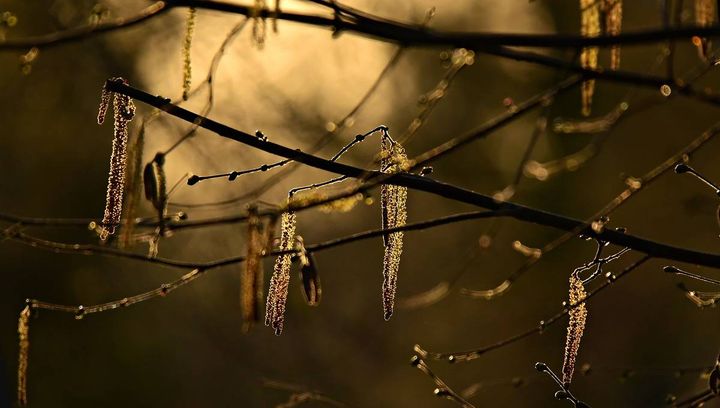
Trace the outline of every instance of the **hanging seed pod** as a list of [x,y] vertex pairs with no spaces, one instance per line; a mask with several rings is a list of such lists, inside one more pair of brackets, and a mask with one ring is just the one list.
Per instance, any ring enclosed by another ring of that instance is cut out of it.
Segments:
[[158,152],[153,160],[146,164],[143,173],[143,180],[145,196],[159,213],[160,220],[164,219],[167,205],[167,195],[166,178],[164,170],[164,155]]
[[155,258],[158,252],[160,237],[164,236],[166,232],[165,219],[166,221],[167,205],[168,200],[167,195],[166,177],[164,170],[164,153],[157,153],[153,160],[146,164],[143,173],[143,181],[145,196],[152,204],[157,211],[158,221],[158,226],[155,231],[155,235],[149,242],[148,257]]
[[[621,34],[622,22],[622,0],[603,0],[603,9],[605,17],[605,34],[611,36],[616,36]],[[620,45],[613,45],[610,50],[611,54],[610,63],[610,67],[613,71],[619,69],[620,65]]]
[[[403,231],[384,234],[383,241],[385,249],[383,263],[383,284],[382,291],[384,319],[388,321],[393,314],[398,272],[403,242]],[[386,229],[405,225],[407,217],[406,207],[407,193],[407,187],[384,184],[381,187],[382,228]],[[381,143],[381,172],[386,173],[395,173],[403,170],[406,165],[407,157],[404,150],[400,144],[395,142],[388,135],[383,135]]]
[[19,347],[18,362],[18,384],[17,393],[18,405],[23,407],[27,405],[27,376],[29,352],[29,322],[31,311],[29,304],[21,311],[18,322]]
[[[276,259],[267,299],[265,324],[273,328],[277,336],[282,333],[284,322],[284,316],[290,278],[291,254],[282,254]],[[286,212],[282,214],[281,225],[281,232],[279,250],[284,251],[288,251],[293,249],[294,245],[296,226],[296,214],[293,212]]]
[[303,295],[306,301],[309,306],[316,306],[320,304],[322,290],[321,289],[321,283],[313,254],[305,249],[304,242],[300,236],[297,236],[299,251],[299,257],[301,265],[300,273],[300,277],[302,284]]
[[[105,211],[102,223],[103,227],[100,238],[104,240],[115,232],[116,228],[120,221],[125,183],[125,171],[127,158],[128,124],[135,115],[135,107],[131,99],[125,95],[113,94],[114,122],[114,133],[107,190]],[[102,94],[98,117],[98,123],[102,124],[108,107],[110,94],[104,86]],[[127,84],[123,78],[114,78],[111,80],[119,80]]]
[[577,306],[569,312],[569,322],[567,330],[566,344],[565,349],[562,369],[563,381],[566,387],[571,383],[581,339],[583,335],[587,317],[587,309],[583,302],[586,297],[586,293],[582,281],[573,273],[570,278],[570,284],[569,295],[570,307]]
[[240,295],[241,305],[242,327],[243,332],[248,332],[255,322],[259,321],[259,306],[262,299],[263,289],[263,281],[262,258],[267,241],[263,229],[263,225],[256,206],[250,206],[248,209],[248,227],[247,250],[244,269],[241,278],[241,286]]
[[144,168],[143,175],[143,181],[145,198],[151,202],[154,207],[158,197],[158,184],[157,182],[154,161],[151,161],[146,164]]
[[[581,35],[587,37],[597,37],[600,33],[600,1],[596,0],[580,0],[581,26]],[[582,107],[581,111],[584,116],[589,116],[591,112],[592,101],[595,85],[595,80],[587,80],[582,83],[581,91],[582,95]],[[581,52],[580,59],[582,68],[595,70],[598,65],[598,47],[584,47]]]
[[[717,14],[716,9],[716,0],[695,0],[694,7],[695,24],[700,27],[708,27],[715,24]],[[709,39],[704,37],[693,37],[693,43],[697,48],[701,59],[707,60],[711,47],[711,43]]]
[[191,54],[192,39],[195,25],[196,9],[192,6],[188,12],[185,36],[182,53],[183,55],[183,93],[182,97],[184,101],[188,100],[189,94],[191,89],[192,77]]

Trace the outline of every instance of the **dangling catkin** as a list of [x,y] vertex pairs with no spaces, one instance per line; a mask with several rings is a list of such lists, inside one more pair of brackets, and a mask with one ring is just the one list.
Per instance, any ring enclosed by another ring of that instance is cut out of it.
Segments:
[[185,37],[182,51],[183,57],[183,94],[182,96],[183,100],[187,100],[191,89],[192,78],[191,53],[192,39],[195,25],[196,9],[191,7],[188,12],[186,27]]
[[143,184],[142,161],[142,156],[144,148],[145,129],[145,125],[143,124],[131,146],[128,150],[128,159],[127,177],[129,181],[126,185],[124,195],[125,196],[123,206],[124,212],[123,223],[119,243],[122,248],[129,248],[132,244],[135,222],[135,209],[139,200],[140,193]]
[[[704,27],[712,26],[715,22],[716,18],[716,4],[715,0],[695,0],[694,7],[695,23],[697,26]],[[698,52],[703,60],[707,58],[712,44],[708,38],[693,37],[693,43],[698,47]]]
[[[125,183],[125,171],[127,158],[128,124],[135,115],[135,107],[131,99],[127,96],[119,94],[113,94],[114,122],[114,133],[106,198],[106,203],[103,221],[103,228],[100,238],[104,240],[110,235],[114,234],[116,228],[120,221]],[[104,87],[102,93],[97,123],[102,124],[109,105],[110,92]],[[114,78],[111,80],[119,80],[127,84],[123,78]]]
[[247,249],[244,269],[241,278],[241,289],[240,293],[241,305],[242,327],[242,332],[248,332],[255,322],[259,321],[259,302],[262,298],[263,284],[262,256],[265,248],[266,242],[263,232],[263,225],[257,211],[257,207],[251,206],[248,210],[248,228]]
[[253,19],[253,24],[252,33],[253,43],[259,48],[257,49],[262,49],[264,46],[266,34],[266,21],[264,17],[261,17],[261,13],[265,10],[266,6],[265,0],[255,0],[253,9],[251,11],[251,16]]
[[[605,16],[605,34],[611,36],[616,36],[621,33],[622,21],[622,0],[603,0],[603,8]],[[619,69],[620,65],[620,45],[612,45],[611,50],[610,67],[613,71]]]
[[[581,35],[587,37],[597,37],[600,33],[600,1],[596,0],[580,0],[581,26]],[[582,115],[589,116],[591,112],[592,100],[594,92],[595,81],[591,79],[583,82],[581,90],[582,96]],[[598,64],[598,47],[583,47],[580,58],[582,68],[589,69],[596,69]]]
[[569,307],[578,306],[568,312],[569,318],[569,322],[567,332],[566,343],[562,368],[563,382],[566,386],[571,383],[581,339],[583,335],[587,317],[587,310],[584,301],[586,297],[586,293],[582,281],[573,273],[570,278],[569,301]]
[[[265,324],[272,327],[278,336],[282,333],[284,322],[284,316],[290,278],[291,254],[279,255],[276,260],[267,298]],[[281,225],[281,232],[279,250],[284,251],[292,250],[294,247],[296,224],[296,214],[293,212],[286,212],[282,214]]]
[[18,372],[18,387],[17,392],[18,406],[27,406],[27,375],[29,351],[29,320],[31,312],[30,306],[26,306],[21,312],[19,317],[18,324],[19,345]]
[[[383,241],[385,249],[383,263],[383,282],[382,291],[384,319],[388,321],[393,314],[398,272],[403,242],[403,231],[384,234]],[[381,189],[382,228],[387,229],[405,225],[407,218],[406,206],[407,194],[407,187],[386,184],[382,184]],[[407,159],[404,149],[399,144],[384,136],[381,142],[381,171],[385,173],[395,173],[403,170]]]

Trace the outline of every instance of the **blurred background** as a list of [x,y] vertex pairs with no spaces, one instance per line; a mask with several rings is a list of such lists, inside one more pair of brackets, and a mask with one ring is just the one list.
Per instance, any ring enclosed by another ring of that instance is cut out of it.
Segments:
[[[490,301],[461,294],[461,289],[486,290],[495,287],[528,259],[513,248],[514,240],[538,248],[563,232],[507,219],[473,221],[405,234],[396,313],[388,323],[383,320],[380,295],[383,249],[380,237],[315,253],[324,289],[320,307],[306,307],[294,267],[283,335],[258,324],[248,335],[241,332],[239,293],[241,264],[219,268],[168,296],[75,321],[71,314],[42,311],[32,319],[28,394],[31,407],[212,406],[276,406],[295,392],[277,382],[316,392],[351,407],[453,406],[433,395],[434,383],[408,363],[416,343],[432,351],[456,351],[484,346],[530,328],[559,311],[567,296],[568,276],[575,267],[591,259],[596,245],[576,238],[541,259],[504,294]],[[334,39],[329,30],[289,22],[268,20],[264,47],[257,47],[251,20],[227,46],[214,78],[214,105],[209,117],[247,132],[261,130],[270,140],[306,151],[322,140],[321,156],[330,157],[356,135],[383,124],[404,143],[410,158],[473,128],[565,78],[564,72],[480,54],[461,54],[463,63],[453,65],[451,48],[407,48],[346,33]],[[40,50],[31,63],[22,64],[24,52],[0,51],[0,211],[25,217],[102,218],[113,125],[95,123],[101,88],[107,78],[121,76],[143,90],[175,99],[182,95],[182,55],[187,9],[177,9],[130,28]],[[663,96],[659,90],[597,81],[592,118],[606,117],[625,101],[628,109],[612,127],[595,134],[560,131],[567,121],[582,120],[578,86],[505,127],[435,162],[432,178],[491,195],[512,184],[519,168],[522,176],[511,201],[577,218],[588,218],[626,188],[626,178],[643,176],[717,122],[717,108],[677,95]],[[664,406],[669,395],[686,396],[707,387],[703,371],[715,362],[720,331],[716,309],[695,307],[676,286],[681,279],[661,272],[667,261],[653,260],[589,302],[587,326],[577,363],[592,369],[575,372],[574,393],[593,407]],[[17,319],[27,297],[71,305],[92,305],[149,290],[178,277],[187,271],[116,258],[51,253],[5,240],[0,247],[0,405],[14,405],[17,362]],[[543,332],[464,364],[428,361],[438,375],[478,407],[563,406],[553,398],[556,385],[532,368],[538,360],[559,371],[562,363],[566,319]],[[248,175],[231,182],[221,178],[187,186],[183,178],[252,168],[278,159],[201,130],[166,157],[168,185],[181,182],[171,195],[169,213],[186,212],[189,220],[242,213],[250,200],[234,200],[272,178],[271,172]],[[347,4],[376,15],[421,24],[432,6],[437,10],[428,25],[438,30],[578,34],[580,22],[577,1],[425,0],[398,2],[347,0]],[[696,180],[669,172],[610,215],[610,227],[626,226],[632,234],[684,247],[718,253],[717,195]],[[53,32],[99,20],[133,15],[150,3],[142,1],[2,1],[0,12],[9,11],[18,21],[3,32],[8,39]],[[245,224],[179,231],[159,243],[160,257],[201,262],[245,254]],[[201,86],[219,46],[245,17],[198,9],[191,51],[194,95],[182,106],[200,112],[207,102],[208,88]],[[379,190],[373,190],[374,204],[360,204],[348,213],[301,212],[297,230],[309,244],[380,227]],[[187,123],[162,115],[147,126],[143,164],[173,144],[190,128]],[[665,76],[665,43],[622,48],[622,69]],[[407,216],[411,222],[474,209],[436,196],[410,191]],[[625,3],[623,30],[634,31],[662,26],[663,1],[638,0]],[[273,184],[257,198],[264,203],[283,204],[289,188],[327,180],[331,174],[301,167]],[[97,234],[85,228],[27,228],[27,234],[69,243],[98,243]],[[720,181],[717,159],[720,142],[712,141],[692,156],[690,164],[712,180]],[[675,70],[679,77],[704,66],[690,40],[677,42]],[[380,142],[375,134],[342,158],[345,163],[371,167]],[[324,9],[303,2],[287,0],[282,9],[328,15]],[[543,117],[548,130],[538,136],[524,173],[523,157]],[[616,273],[641,255],[631,252],[605,269]],[[139,102],[131,134],[153,110]],[[711,70],[697,81],[698,88],[713,87],[719,76]],[[683,2],[682,23],[692,24],[692,2]],[[576,50],[539,50],[570,61]],[[141,202],[135,216],[154,216],[150,203]],[[716,272],[688,265],[677,266],[711,276]],[[147,254],[147,245],[139,242],[129,250]],[[373,85],[365,103],[343,122]],[[599,64],[607,67],[609,51],[603,50]],[[266,283],[274,260],[266,258]],[[688,280],[692,289],[714,289]],[[306,406],[328,406],[327,402],[309,401]],[[227,205],[195,205],[227,200]]]

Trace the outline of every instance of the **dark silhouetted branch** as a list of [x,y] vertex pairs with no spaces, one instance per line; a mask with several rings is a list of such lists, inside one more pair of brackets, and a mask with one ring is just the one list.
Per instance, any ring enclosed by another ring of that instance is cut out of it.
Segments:
[[[596,233],[586,222],[509,202],[499,202],[489,196],[421,176],[407,173],[398,173],[389,175],[376,171],[371,171],[321,158],[262,139],[207,118],[172,104],[165,98],[152,95],[117,81],[108,80],[107,87],[110,91],[120,93],[151,105],[164,111],[171,115],[197,125],[224,137],[272,154],[291,159],[309,166],[329,172],[370,182],[370,186],[366,185],[354,188],[353,194],[379,183],[398,185],[440,196],[455,201],[473,205],[490,210],[506,210],[512,212],[512,217],[519,220],[585,235],[620,246],[643,252],[654,257],[713,267],[720,267],[720,255],[701,252],[672,246],[607,229]],[[538,105],[546,98],[577,83],[580,78],[572,78],[562,82],[545,93],[534,97],[519,105],[517,111],[505,113],[466,135],[451,140],[419,156],[411,161],[416,166],[430,162],[474,140],[480,139]],[[338,198],[332,197],[328,199],[290,207],[296,211]]]

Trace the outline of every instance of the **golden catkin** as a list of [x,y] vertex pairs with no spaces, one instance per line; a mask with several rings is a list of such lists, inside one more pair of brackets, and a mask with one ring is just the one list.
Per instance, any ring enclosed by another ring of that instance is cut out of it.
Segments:
[[[113,94],[114,122],[114,132],[106,198],[106,205],[102,223],[103,227],[101,234],[101,239],[105,240],[108,236],[114,233],[120,221],[125,184],[125,174],[127,158],[128,124],[135,115],[135,107],[132,100],[127,96],[119,94]],[[110,92],[103,88],[97,123],[102,124],[108,108]],[[120,80],[127,84],[123,78],[113,78],[113,80]]]
[[578,306],[568,312],[569,319],[562,370],[562,380],[564,384],[569,385],[572,379],[576,360],[587,319],[587,310],[584,302],[586,295],[582,281],[573,273],[570,278],[569,301],[569,307]]
[[[265,324],[272,327],[278,336],[282,333],[284,322],[284,316],[290,278],[290,271],[292,254],[284,254],[278,256],[275,263],[273,273],[267,298]],[[296,225],[296,214],[293,212],[286,212],[282,214],[281,223],[281,231],[279,249],[281,251],[288,251],[294,248]]]
[[[716,4],[715,0],[695,0],[694,5],[694,9],[695,23],[697,26],[704,27],[712,26],[716,20]],[[707,38],[694,37],[693,42],[698,49],[698,52],[703,59],[707,59],[711,46],[711,41]]]
[[123,223],[120,236],[119,243],[122,248],[129,248],[132,244],[135,225],[135,211],[139,198],[143,183],[142,162],[142,156],[144,148],[145,130],[145,125],[143,124],[134,140],[128,150],[128,159],[127,178],[129,181],[125,187],[123,208],[124,212]]
[[196,11],[195,7],[190,7],[188,13],[186,27],[185,37],[182,51],[183,57],[183,94],[182,96],[183,100],[187,100],[191,89],[192,77],[191,54],[192,39],[195,25]]
[[262,258],[266,243],[266,239],[264,235],[263,224],[257,212],[257,207],[251,206],[248,210],[248,229],[247,246],[245,263],[241,278],[241,289],[240,293],[241,305],[242,327],[242,332],[248,332],[253,325],[259,320],[259,309],[263,291],[263,281]]
[[18,364],[17,392],[18,406],[27,406],[27,376],[29,352],[29,322],[31,311],[30,306],[26,306],[21,312],[19,317],[18,324],[19,345]]
[[[580,0],[581,26],[581,35],[587,37],[597,37],[600,33],[600,2],[597,0]],[[595,81],[591,79],[583,82],[581,90],[582,96],[582,107],[581,111],[584,116],[589,116],[591,112],[592,100],[594,92]],[[580,57],[581,67],[587,69],[596,69],[598,65],[598,47],[583,47]]]
[[[616,36],[621,34],[622,24],[622,14],[623,8],[622,0],[603,0],[603,6],[605,18],[605,34],[611,36]],[[610,50],[611,53],[610,58],[610,67],[613,71],[619,69],[620,65],[620,45],[613,45]]]
[[[384,319],[389,320],[393,313],[399,266],[403,243],[403,231],[384,234],[383,241],[385,249],[383,263],[383,279],[382,292]],[[407,187],[386,184],[382,184],[381,189],[382,228],[384,229],[402,226],[406,224],[407,216],[406,206],[407,196]],[[385,173],[394,173],[404,170],[407,161],[407,157],[403,148],[397,143],[384,136],[381,143],[381,171]]]

